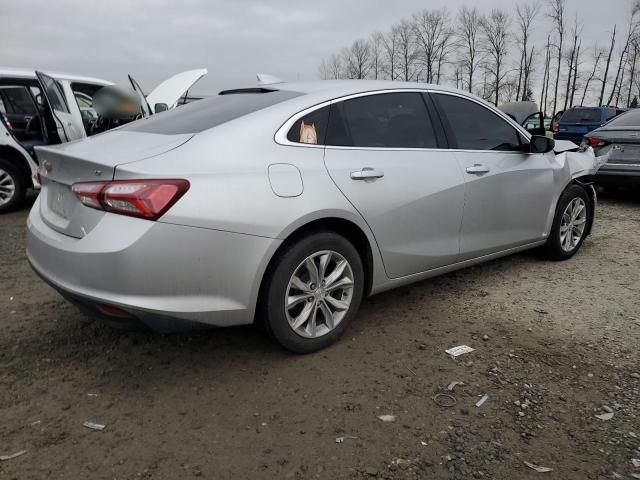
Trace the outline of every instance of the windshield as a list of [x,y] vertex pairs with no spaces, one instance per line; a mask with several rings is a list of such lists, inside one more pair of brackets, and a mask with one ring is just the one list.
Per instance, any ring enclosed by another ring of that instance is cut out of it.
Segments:
[[561,123],[597,123],[601,121],[601,110],[596,108],[581,108],[577,109],[571,109],[566,111],[563,115],[560,120]]
[[197,133],[214,127],[240,117],[302,95],[298,92],[286,91],[270,91],[266,93],[229,93],[202,100],[161,113],[130,124],[124,127],[125,130],[174,135],[178,134]]
[[621,115],[615,118],[608,123],[607,127],[640,127],[640,111],[636,110],[632,110]]

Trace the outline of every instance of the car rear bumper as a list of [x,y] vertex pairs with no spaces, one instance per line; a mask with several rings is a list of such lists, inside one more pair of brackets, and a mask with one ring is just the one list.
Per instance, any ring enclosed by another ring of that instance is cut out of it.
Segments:
[[269,259],[280,244],[280,240],[241,234],[155,222],[108,214],[82,239],[62,235],[45,224],[40,216],[39,200],[37,200],[28,218],[27,256],[34,270],[48,283],[72,301],[95,311],[105,305],[118,308],[128,313],[132,318],[158,330],[169,330],[174,323],[182,321],[218,326],[228,326],[252,323],[261,278]]
[[598,183],[606,184],[629,185],[636,185],[640,184],[640,164],[624,164],[611,162],[613,163],[606,163],[599,169],[595,178]]

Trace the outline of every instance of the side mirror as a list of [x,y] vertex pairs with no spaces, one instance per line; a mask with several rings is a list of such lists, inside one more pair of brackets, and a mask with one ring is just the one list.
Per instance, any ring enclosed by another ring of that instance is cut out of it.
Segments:
[[165,111],[169,109],[167,104],[165,103],[156,103],[154,106],[154,113],[159,113]]
[[549,138],[545,136],[533,135],[530,140],[529,149],[530,153],[546,153],[552,151],[554,148],[555,144],[554,140]]

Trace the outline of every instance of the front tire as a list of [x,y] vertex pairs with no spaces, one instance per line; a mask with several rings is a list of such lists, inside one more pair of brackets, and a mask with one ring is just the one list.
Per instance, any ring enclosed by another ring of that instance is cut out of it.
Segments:
[[364,286],[364,274],[362,262],[355,248],[347,239],[333,232],[318,232],[302,238],[284,251],[267,281],[264,310],[266,327],[277,342],[286,349],[295,353],[310,353],[324,348],[337,341],[356,315],[363,296]]
[[8,212],[17,208],[21,205],[24,200],[26,189],[24,177],[16,166],[4,159],[0,158],[0,214]]
[[547,257],[553,260],[565,260],[572,257],[580,248],[588,232],[588,228],[593,214],[590,200],[584,188],[578,185],[570,185],[562,194],[558,203],[550,235],[544,248]]

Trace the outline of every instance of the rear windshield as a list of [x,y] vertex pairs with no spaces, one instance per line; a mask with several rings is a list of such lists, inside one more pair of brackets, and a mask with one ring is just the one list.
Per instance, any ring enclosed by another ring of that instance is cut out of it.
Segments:
[[243,116],[285,101],[302,95],[302,93],[289,91],[270,91],[265,93],[231,93],[220,95],[177,107],[169,111],[134,122],[123,127],[124,130],[163,134],[180,134],[197,133],[214,127]]
[[578,109],[570,109],[565,112],[561,118],[560,123],[599,123],[601,120],[601,110],[596,108],[582,108]]
[[606,126],[609,127],[640,127],[640,111],[635,110],[624,113],[610,121]]

